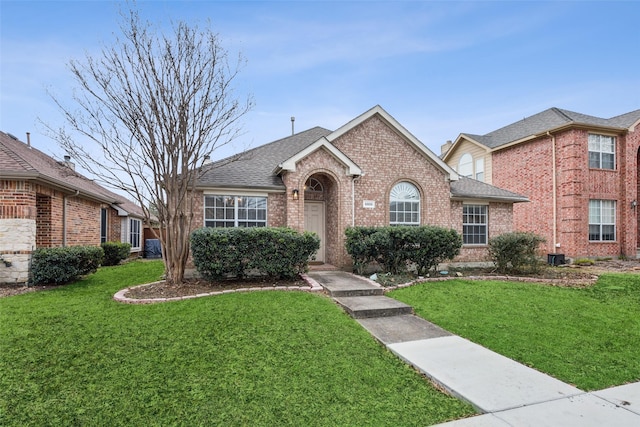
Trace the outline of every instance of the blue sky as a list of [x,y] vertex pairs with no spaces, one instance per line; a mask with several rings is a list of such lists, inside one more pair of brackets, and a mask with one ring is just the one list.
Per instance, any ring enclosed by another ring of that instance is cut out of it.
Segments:
[[[235,88],[240,96],[251,92],[257,105],[243,120],[245,134],[231,147],[226,147],[212,156],[218,158],[290,135],[292,115],[298,132],[317,125],[334,130],[378,103],[438,155],[441,144],[463,132],[483,134],[553,106],[607,118],[640,108],[640,2],[592,1],[534,2],[509,1],[439,2],[432,1],[384,2],[357,1],[347,2],[137,1],[142,17],[166,29],[172,21],[182,20],[202,26],[211,25],[231,53],[241,52],[247,61]],[[47,94],[47,88],[63,99],[73,91],[73,81],[66,65],[70,59],[82,59],[85,53],[96,55],[103,44],[108,45],[118,30],[118,1],[10,1],[0,0],[0,129],[26,140],[25,132],[31,132],[32,145],[60,159],[64,154],[45,134],[39,119],[55,127],[62,125],[62,117]]]

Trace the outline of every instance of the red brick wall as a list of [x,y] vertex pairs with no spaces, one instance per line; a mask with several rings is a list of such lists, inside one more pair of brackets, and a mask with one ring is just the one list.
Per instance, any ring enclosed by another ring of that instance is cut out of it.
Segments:
[[0,183],[0,219],[35,219],[37,215],[34,190],[31,183],[23,181],[3,180]]
[[[636,214],[630,211],[630,202],[638,197],[638,185],[637,162],[640,139],[637,131],[616,136],[616,170],[588,169],[588,129],[571,129],[555,135],[557,191],[556,199],[557,213],[556,236],[560,247],[555,248],[553,238],[553,191],[552,138],[545,137],[498,151],[493,153],[493,183],[497,186],[526,195],[532,202],[514,205],[514,227],[518,230],[535,232],[546,238],[546,251],[564,253],[569,257],[635,255],[637,243],[638,224]],[[616,200],[617,204],[617,237],[615,242],[588,242],[588,205],[590,199]]]

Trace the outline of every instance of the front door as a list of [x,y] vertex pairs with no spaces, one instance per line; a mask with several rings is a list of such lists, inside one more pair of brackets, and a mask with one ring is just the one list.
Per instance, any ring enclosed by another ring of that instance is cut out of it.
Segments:
[[304,213],[305,231],[314,232],[320,237],[320,247],[316,254],[315,259],[316,262],[325,262],[325,215],[324,202],[305,201],[304,206]]

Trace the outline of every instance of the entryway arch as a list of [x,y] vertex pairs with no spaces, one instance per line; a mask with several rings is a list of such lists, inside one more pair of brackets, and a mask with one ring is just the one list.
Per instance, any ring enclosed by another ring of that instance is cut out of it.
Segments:
[[339,213],[338,182],[332,174],[324,171],[318,171],[309,175],[305,181],[304,190],[304,230],[314,232],[319,236],[321,241],[320,248],[316,254],[315,263],[330,263],[335,262],[337,237],[335,233],[338,228],[337,226]]

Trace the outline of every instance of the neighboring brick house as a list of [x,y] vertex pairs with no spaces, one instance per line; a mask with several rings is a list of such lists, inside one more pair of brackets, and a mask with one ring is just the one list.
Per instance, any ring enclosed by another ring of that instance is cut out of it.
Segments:
[[491,237],[512,230],[512,203],[527,201],[526,197],[469,178],[462,178],[380,107],[376,106],[335,131],[316,127],[259,147],[236,156],[203,166],[197,185],[196,216],[202,218],[200,225],[215,227],[254,226],[283,226],[316,232],[321,237],[321,246],[316,259],[344,269],[352,264],[345,250],[345,229],[349,226],[383,226],[393,224],[421,225],[426,224],[452,228],[463,234],[465,242],[459,261],[486,261],[486,241]]
[[7,263],[0,261],[0,283],[23,283],[28,281],[30,256],[35,248],[86,245],[96,245],[108,241],[124,241],[132,244],[132,255],[142,251],[142,212],[140,208],[125,198],[106,189],[76,172],[69,158],[59,162],[7,133],[0,132],[0,257]]
[[639,164],[640,160],[640,109],[608,119],[599,118],[556,108],[552,108],[484,135],[460,134],[454,143],[443,146],[442,158],[462,176],[473,176],[486,182],[527,196],[532,202],[514,207],[514,223],[517,230],[536,232],[546,238],[546,252],[561,253],[570,258],[583,257],[638,257],[639,237],[637,202],[640,198]]

